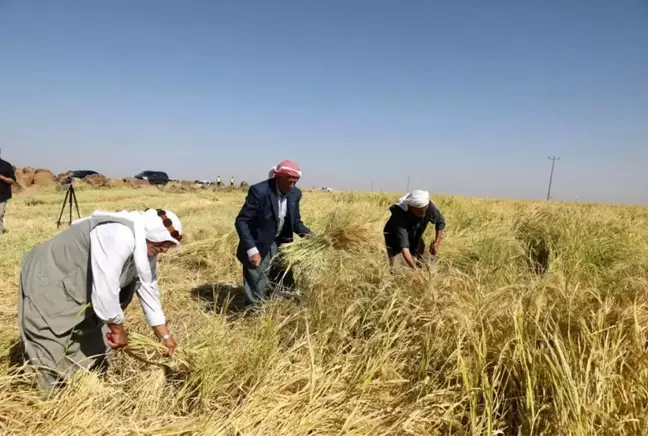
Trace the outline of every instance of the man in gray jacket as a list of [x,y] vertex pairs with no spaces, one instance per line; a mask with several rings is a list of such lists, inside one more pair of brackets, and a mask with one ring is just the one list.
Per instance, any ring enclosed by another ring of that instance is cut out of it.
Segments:
[[170,211],[149,209],[145,212],[95,212],[90,216],[74,222],[70,228],[30,250],[23,258],[20,281],[18,321],[26,362],[38,368],[42,386],[49,390],[80,369],[105,368],[110,360],[113,350],[120,350],[128,344],[124,321],[124,310],[137,294],[149,324],[171,354],[176,345],[168,330],[160,299],[156,269],[158,255],[180,244],[182,237],[182,226],[178,217]]

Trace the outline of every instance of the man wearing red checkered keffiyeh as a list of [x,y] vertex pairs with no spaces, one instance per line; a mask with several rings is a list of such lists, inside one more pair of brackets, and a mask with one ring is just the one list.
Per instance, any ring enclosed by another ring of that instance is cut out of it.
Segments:
[[292,161],[286,160],[281,162],[275,167],[271,168],[269,175],[269,179],[272,179],[278,176],[284,176],[289,178],[293,178],[299,180],[301,177],[302,173],[297,164]]
[[301,192],[296,186],[303,173],[294,161],[284,160],[270,170],[268,179],[249,188],[245,203],[237,217],[235,224],[240,241],[237,250],[237,258],[242,263],[244,271],[244,290],[248,301],[257,305],[269,296],[273,282],[282,281],[292,286],[290,274],[275,268],[270,268],[271,262],[276,255],[279,245],[292,242],[295,233],[302,237],[311,233],[310,229],[302,222],[300,211]]

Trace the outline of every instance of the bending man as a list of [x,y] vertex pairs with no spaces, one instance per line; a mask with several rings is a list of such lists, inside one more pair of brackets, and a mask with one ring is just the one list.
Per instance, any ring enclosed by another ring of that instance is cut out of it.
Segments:
[[393,267],[396,260],[401,258],[412,268],[416,268],[422,264],[425,256],[425,243],[423,236],[428,224],[431,223],[435,225],[436,234],[434,242],[430,245],[429,252],[433,257],[438,253],[440,242],[443,236],[445,225],[444,217],[431,201],[428,191],[415,190],[400,198],[398,202],[390,207],[391,216],[384,227],[384,235],[387,252],[390,263]]
[[283,161],[270,171],[269,179],[252,186],[248,190],[246,201],[236,219],[235,224],[239,238],[237,257],[243,266],[245,296],[249,302],[257,304],[269,296],[271,283],[268,278],[269,267],[281,244],[292,242],[294,232],[303,237],[311,232],[302,221],[300,211],[301,191],[295,187],[302,174],[297,164],[290,161]]
[[112,356],[111,349],[121,349],[127,345],[127,336],[124,326],[124,310],[137,294],[149,325],[172,354],[176,345],[168,330],[159,295],[156,268],[158,255],[173,247],[179,246],[182,238],[182,225],[177,216],[170,211],[149,209],[145,212],[95,212],[91,216],[75,221],[71,227],[32,249],[24,256],[21,270],[18,320],[26,361],[38,367],[43,388],[50,389],[79,369],[105,368]]

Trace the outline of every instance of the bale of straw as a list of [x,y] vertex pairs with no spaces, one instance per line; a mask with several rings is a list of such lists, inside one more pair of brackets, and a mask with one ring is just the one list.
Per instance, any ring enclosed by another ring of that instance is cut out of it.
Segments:
[[34,175],[33,184],[39,186],[43,187],[52,186],[56,185],[56,179],[54,175],[51,171],[44,169],[37,169]]

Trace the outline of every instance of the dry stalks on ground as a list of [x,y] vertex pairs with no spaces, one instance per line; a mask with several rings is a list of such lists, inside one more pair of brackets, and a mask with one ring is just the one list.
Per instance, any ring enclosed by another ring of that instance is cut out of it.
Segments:
[[301,300],[270,300],[259,315],[246,314],[241,305],[241,267],[233,257],[237,240],[232,222],[243,201],[244,192],[184,192],[119,188],[77,193],[82,212],[168,206],[182,217],[188,240],[182,250],[168,254],[160,264],[161,288],[166,312],[180,347],[174,359],[162,358],[136,302],[127,310],[127,325],[131,332],[131,353],[118,353],[106,380],[94,374],[80,374],[64,389],[44,397],[11,367],[17,338],[16,309],[20,260],[25,251],[54,234],[63,193],[50,190],[31,196],[16,196],[8,208],[6,223],[10,232],[0,238],[0,352],[0,433],[5,434],[187,435],[192,434],[258,435],[379,434],[424,435],[459,434],[648,434],[648,363],[645,348],[648,314],[648,208],[523,202],[440,197],[435,199],[449,224],[439,260],[429,271],[389,273],[382,245],[382,228],[389,205],[398,195],[304,193],[302,216],[316,234],[282,250],[285,261],[293,266]]

